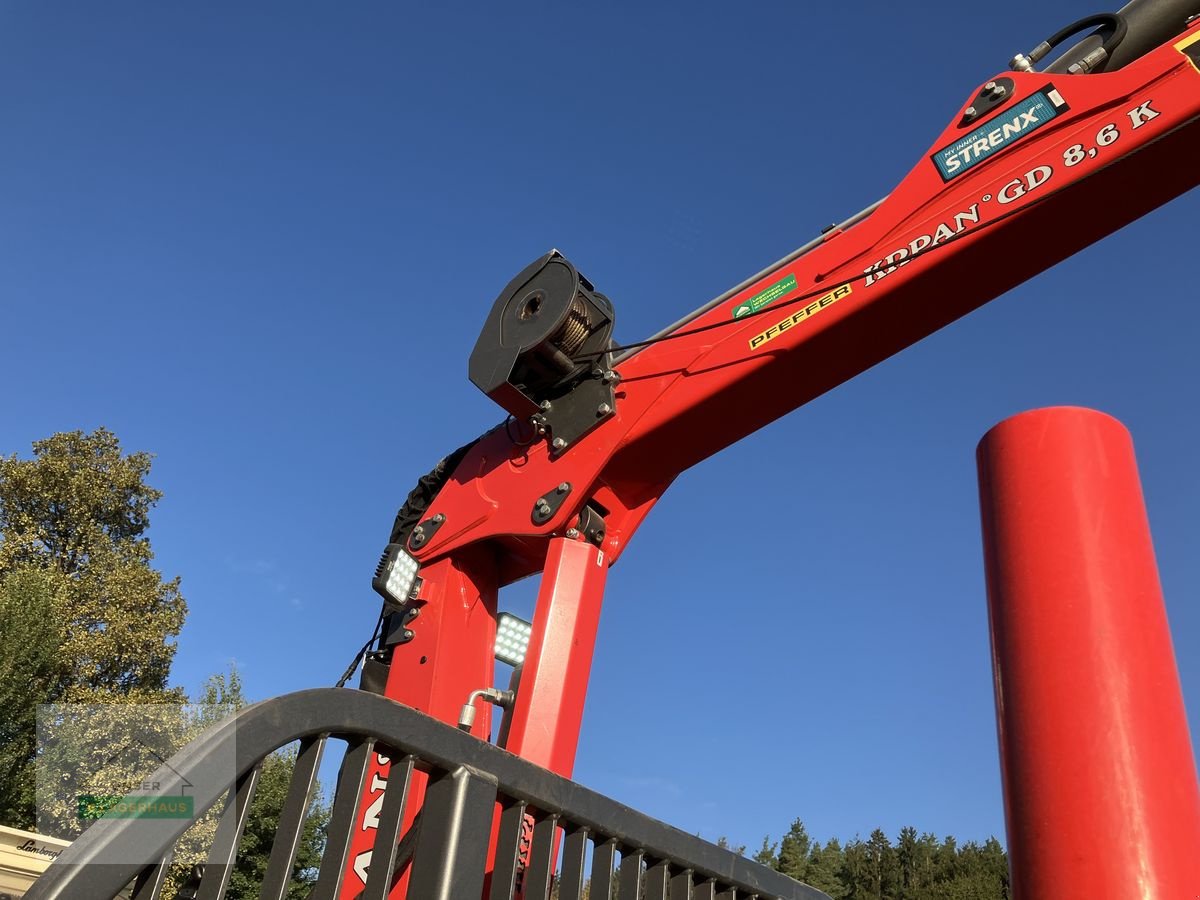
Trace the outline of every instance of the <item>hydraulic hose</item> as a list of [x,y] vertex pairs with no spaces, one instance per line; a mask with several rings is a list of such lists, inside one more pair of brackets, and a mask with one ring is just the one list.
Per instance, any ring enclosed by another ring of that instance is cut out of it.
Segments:
[[[1126,26],[1126,33],[1118,45],[1112,47],[1105,60],[1094,67],[1091,72],[1112,71],[1124,67],[1183,31],[1191,17],[1200,15],[1200,0],[1133,0],[1118,11]],[[1071,67],[1105,44],[1102,35],[1089,35],[1045,68],[1048,73],[1068,73]]]

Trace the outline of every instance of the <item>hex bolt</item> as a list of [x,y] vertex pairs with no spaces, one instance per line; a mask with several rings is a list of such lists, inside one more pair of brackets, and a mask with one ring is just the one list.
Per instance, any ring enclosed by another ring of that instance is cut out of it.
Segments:
[[557,450],[561,450],[565,448],[567,444],[566,440],[560,437],[553,439],[552,443],[552,447]]
[[558,485],[556,489],[558,493],[567,493],[570,489],[570,484],[567,482],[563,482]]
[[414,636],[414,632],[406,629],[403,633],[404,638],[407,640],[411,640]]
[[434,516],[432,520],[434,524],[442,524],[445,520],[445,515],[439,513]]
[[540,407],[543,411],[549,411],[552,409],[552,405],[550,401],[546,400],[541,402]]
[[614,371],[610,369],[607,369],[603,371],[601,378],[603,382],[606,384],[612,383],[619,380],[620,376]]
[[994,93],[996,97],[1002,96],[1006,93],[1006,89],[1002,86],[997,86]]
[[993,90],[997,87],[997,83],[994,81],[990,81],[985,84],[985,89],[989,91]]
[[539,498],[535,505],[538,511],[544,514],[548,513],[551,508],[548,502],[543,498]]
[[977,110],[974,106],[970,106],[966,108],[964,115],[968,117],[973,117],[977,114]]
[[570,539],[576,539],[579,537],[579,533],[578,529],[574,528],[570,528],[565,532],[565,536]]
[[607,415],[612,412],[612,408],[610,404],[606,403],[601,403],[597,408],[597,413],[602,416]]

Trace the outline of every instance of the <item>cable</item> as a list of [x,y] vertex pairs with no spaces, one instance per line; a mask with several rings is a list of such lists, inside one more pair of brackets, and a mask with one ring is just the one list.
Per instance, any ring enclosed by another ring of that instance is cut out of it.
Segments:
[[385,616],[386,607],[384,605],[381,610],[371,636],[367,642],[358,650],[349,666],[335,685],[336,688],[344,687],[346,683],[353,675],[373,643],[378,639]]
[[[776,314],[782,309],[820,297],[877,273],[880,269],[872,269],[839,282],[833,283],[746,314],[735,319],[723,320],[641,341],[612,346],[603,351],[586,354],[574,360],[580,362],[597,358],[607,354],[642,348],[667,341],[699,334],[718,329],[740,325],[749,319],[763,315]],[[1112,165],[1125,159],[1178,130],[1197,121],[1200,115],[1183,122],[1139,148],[1100,166],[1079,178],[1032,199],[1024,205],[1004,213],[975,227],[957,233],[938,244],[925,247],[913,252],[902,261],[906,263],[939,251],[961,239],[972,236],[1025,212],[1067,190],[1074,188]],[[817,279],[822,280],[830,273],[818,273]]]

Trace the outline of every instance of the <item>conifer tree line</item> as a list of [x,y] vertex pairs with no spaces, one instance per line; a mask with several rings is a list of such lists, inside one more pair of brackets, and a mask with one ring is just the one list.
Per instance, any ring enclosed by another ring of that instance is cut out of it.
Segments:
[[[959,845],[952,835],[940,840],[933,833],[918,833],[914,827],[902,828],[894,843],[881,829],[875,829],[865,841],[858,836],[844,845],[835,837],[823,845],[810,837],[802,820],[796,819],[777,843],[766,837],[752,859],[822,891],[835,900],[1006,900],[1010,897],[1007,854],[994,836],[981,844],[972,841]],[[734,849],[745,856],[745,846]],[[717,844],[729,847],[724,837]]]

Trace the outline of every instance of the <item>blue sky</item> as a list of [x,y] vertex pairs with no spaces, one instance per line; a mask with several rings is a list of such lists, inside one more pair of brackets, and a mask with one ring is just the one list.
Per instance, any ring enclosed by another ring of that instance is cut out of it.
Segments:
[[[0,452],[27,454],[31,441],[63,429],[111,427],[129,448],[156,453],[152,482],[166,493],[151,528],[159,567],[181,577],[190,608],[173,674],[189,690],[235,659],[254,698],[333,682],[370,631],[379,605],[368,581],[402,495],[439,457],[497,422],[500,411],[466,381],[466,360],[492,300],[516,270],[558,246],[616,303],[618,339],[642,339],[890,190],[925,151],[970,90],[1063,24],[1095,10],[1083,1],[1013,2],[1004,7],[875,3],[634,5],[408,4],[5,4],[0,20],[0,269],[6,378]],[[1091,405],[1122,418],[1135,436],[1193,733],[1200,723],[1200,642],[1196,385],[1200,382],[1195,232],[1200,196],[1188,195],[683,475],[611,573],[576,772],[577,779],[688,830],[755,846],[801,816],[818,839],[910,825],[967,840],[1003,834],[974,469],[974,445],[992,424],[1023,409],[1056,404]],[[535,584],[507,589],[501,606],[529,615]]]

